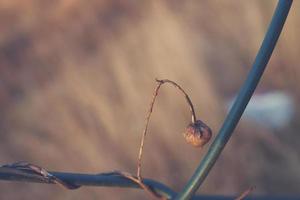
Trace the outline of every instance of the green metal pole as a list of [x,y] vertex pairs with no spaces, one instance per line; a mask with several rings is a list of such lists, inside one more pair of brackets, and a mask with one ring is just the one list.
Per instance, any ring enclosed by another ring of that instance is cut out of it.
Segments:
[[285,22],[291,6],[293,0],[279,0],[277,7],[275,11],[267,32],[252,67],[232,107],[223,124],[223,125],[207,153],[193,175],[188,182],[181,193],[174,199],[181,200],[190,199],[194,194],[200,186],[207,176],[209,172],[218,158],[223,149],[230,138],[244,111],[259,81],[270,58]]

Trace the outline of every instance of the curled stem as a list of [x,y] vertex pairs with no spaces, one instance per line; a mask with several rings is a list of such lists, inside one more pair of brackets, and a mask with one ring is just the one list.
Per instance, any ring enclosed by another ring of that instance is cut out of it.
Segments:
[[169,83],[179,90],[184,96],[189,106],[191,112],[192,118],[192,122],[193,124],[196,120],[196,116],[195,112],[194,107],[189,97],[185,91],[176,83],[173,81],[166,79],[161,80],[157,79],[156,78],[157,85],[155,88],[155,90],[152,99],[150,103],[150,106],[146,119],[145,127],[143,133],[140,146],[138,159],[137,170],[137,177],[139,181],[142,181],[141,170],[141,163],[143,152],[144,144],[146,135],[148,128],[149,123],[151,115],[153,111],[153,107],[160,88],[162,84],[167,83]]
[[156,81],[162,84],[165,83],[169,83],[179,90],[184,96],[189,106],[192,118],[192,123],[195,123],[196,119],[196,115],[195,112],[194,107],[191,100],[187,94],[182,88],[182,87],[177,84],[176,82],[166,79],[161,79],[163,80],[156,79]]

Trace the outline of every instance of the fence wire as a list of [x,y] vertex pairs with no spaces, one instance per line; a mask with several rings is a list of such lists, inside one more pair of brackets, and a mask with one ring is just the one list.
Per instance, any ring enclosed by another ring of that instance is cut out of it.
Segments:
[[[70,189],[72,190],[80,188],[82,186],[89,186],[112,187],[140,188],[140,185],[129,179],[123,176],[117,171],[95,174],[74,173],[64,172],[60,172],[48,171],[45,169],[36,165],[22,161],[22,162],[13,163],[0,166],[0,180],[13,181],[29,182],[36,183],[57,184],[61,186],[66,189]],[[165,198],[169,199],[173,199],[177,194],[177,193],[165,185],[157,181],[150,179],[143,179],[143,182],[159,195]],[[293,196],[276,196],[250,196],[245,198],[247,200],[261,200],[265,199],[276,200],[299,200],[299,197]],[[191,197],[194,200],[231,200],[236,198],[233,196],[199,195]]]

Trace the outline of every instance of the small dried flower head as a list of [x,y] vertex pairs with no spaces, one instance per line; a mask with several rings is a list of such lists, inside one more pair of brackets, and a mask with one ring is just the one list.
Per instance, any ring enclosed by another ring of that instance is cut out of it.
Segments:
[[212,135],[212,131],[211,130],[205,123],[200,120],[196,120],[195,122],[188,125],[183,135],[187,142],[188,143],[196,147],[203,147],[210,139]]

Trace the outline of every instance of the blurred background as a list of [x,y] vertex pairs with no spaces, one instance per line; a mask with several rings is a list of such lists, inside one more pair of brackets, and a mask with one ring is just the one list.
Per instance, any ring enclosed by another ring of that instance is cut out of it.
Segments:
[[[211,127],[215,136],[224,120],[229,106],[244,81],[258,50],[277,2],[273,1],[219,1],[215,0],[161,1],[81,0],[1,0],[0,8],[0,163],[4,164],[24,160],[44,167],[49,170],[89,173],[107,172],[118,169],[135,173],[139,146],[145,118],[155,85],[155,78],[167,78],[175,81],[183,87],[190,96],[196,109],[197,116]],[[300,2],[295,1],[279,41],[266,71],[246,112],[221,156],[197,194],[238,195],[250,186],[256,186],[254,194],[295,195],[299,193],[300,177],[300,165],[299,128],[300,110],[298,106],[300,98],[299,84],[300,70],[298,66],[300,24]],[[196,149],[186,144],[182,136],[183,131],[190,121],[190,113],[183,97],[172,87],[165,85],[161,90],[152,115],[143,158],[143,175],[161,181],[178,191],[184,186],[208,148]],[[73,191],[65,190],[58,186],[30,183],[0,182],[0,199],[145,199],[149,197],[144,191],[133,189],[86,187]]]

